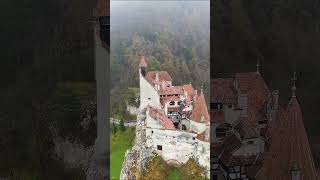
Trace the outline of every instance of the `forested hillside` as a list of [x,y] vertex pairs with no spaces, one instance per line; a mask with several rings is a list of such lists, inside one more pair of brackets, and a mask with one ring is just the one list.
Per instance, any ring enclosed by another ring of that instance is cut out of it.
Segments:
[[139,87],[138,70],[139,59],[142,54],[148,58],[148,70],[162,70],[167,71],[172,77],[175,85],[191,82],[199,91],[202,83],[208,103],[209,97],[209,58],[210,54],[209,41],[210,40],[209,29],[209,1],[191,2],[186,1],[180,2],[169,1],[164,2],[160,1],[146,2],[114,2],[111,3],[111,67],[111,101],[113,114],[121,107],[116,104],[122,104],[124,97],[123,92],[129,87]]
[[[0,19],[1,23],[0,44],[1,49],[0,74],[0,109],[0,177],[10,176],[15,179],[78,179],[84,178],[84,174],[78,169],[64,167],[63,161],[56,159],[52,151],[52,137],[49,130],[50,121],[47,117],[54,113],[66,124],[80,121],[83,105],[82,96],[90,97],[90,101],[95,102],[95,98],[93,42],[92,9],[97,1],[83,0],[50,0],[46,1],[40,0],[22,0],[18,2],[9,0],[0,0],[1,14]],[[58,85],[67,82],[78,82],[82,81],[82,85],[68,85],[64,86]],[[44,104],[53,104],[52,109],[48,109]],[[89,144],[93,143],[86,140]],[[74,118],[69,121],[70,117]]]
[[271,87],[275,89],[280,89],[281,104],[285,105],[290,97],[291,80],[293,71],[297,71],[298,78],[297,87],[297,93],[303,112],[305,125],[314,152],[317,165],[320,165],[319,146],[314,145],[320,143],[318,104],[320,100],[320,96],[318,92],[320,87],[320,53],[319,49],[320,37],[320,4],[319,0],[306,0],[302,1],[294,0],[289,1],[281,0],[267,0],[263,1],[245,0],[214,0],[212,3],[212,39],[211,46],[212,50],[211,73],[212,77],[223,76],[227,74],[242,71],[255,71],[255,64],[259,58],[262,63],[261,71],[263,76]]

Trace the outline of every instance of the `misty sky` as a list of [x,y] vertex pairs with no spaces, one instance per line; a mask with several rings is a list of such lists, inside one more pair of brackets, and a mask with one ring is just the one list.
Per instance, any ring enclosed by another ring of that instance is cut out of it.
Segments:
[[160,30],[164,30],[170,26],[174,26],[172,28],[178,31],[187,30],[191,27],[198,28],[200,33],[209,37],[210,27],[210,1],[117,1],[113,0],[115,1],[111,1],[111,36],[122,35],[128,35],[129,32],[139,31],[146,28],[156,29]]

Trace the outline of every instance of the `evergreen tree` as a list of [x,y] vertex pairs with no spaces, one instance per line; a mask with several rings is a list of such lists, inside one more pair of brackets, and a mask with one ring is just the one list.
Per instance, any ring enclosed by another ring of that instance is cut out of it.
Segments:
[[124,120],[121,120],[120,123],[120,129],[121,131],[125,131],[126,127],[125,129],[124,122]]

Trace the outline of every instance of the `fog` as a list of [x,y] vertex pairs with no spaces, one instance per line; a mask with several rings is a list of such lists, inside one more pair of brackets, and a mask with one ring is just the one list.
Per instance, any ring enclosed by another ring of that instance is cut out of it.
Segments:
[[208,39],[210,28],[210,12],[209,1],[111,1],[111,38],[115,38],[120,36],[127,37],[133,33],[147,29],[151,30],[162,31],[169,28],[178,33],[188,33],[192,34],[198,38],[205,36],[209,44],[209,39]]

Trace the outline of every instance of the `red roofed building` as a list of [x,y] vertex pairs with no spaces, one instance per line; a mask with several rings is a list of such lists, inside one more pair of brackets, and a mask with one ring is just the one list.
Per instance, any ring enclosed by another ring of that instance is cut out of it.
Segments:
[[286,109],[282,108],[278,103],[279,95],[279,91],[275,90],[271,92],[259,72],[237,73],[233,78],[217,79],[211,81],[211,102],[210,106],[212,125],[212,132],[211,136],[214,144],[221,144],[212,147],[212,159],[216,159],[214,164],[215,168],[212,172],[212,178],[222,177],[229,179],[245,179],[280,180],[284,179],[293,180],[316,180],[317,177],[306,133],[304,127],[300,106],[295,96],[295,85],[293,89],[293,95]]
[[146,58],[142,56],[140,60],[139,67],[140,95],[140,112],[146,112],[146,118],[141,122],[146,141],[147,147],[148,148],[160,155],[166,160],[173,160],[183,163],[187,162],[191,157],[196,157],[197,162],[206,169],[207,174],[209,177],[210,167],[210,145],[209,141],[210,133],[210,118],[204,96],[202,92],[198,95],[191,84],[184,84],[176,86],[172,85],[172,79],[168,72],[164,71],[152,71],[146,72],[147,63]]
[[207,107],[203,93],[201,92],[202,93],[198,96],[196,98],[194,102],[193,109],[191,117],[192,120],[196,122],[204,123],[208,123],[210,119],[209,114],[207,108]]
[[164,127],[164,128],[169,129],[175,129],[175,128],[172,122],[165,114],[163,110],[155,108],[150,107],[149,110],[149,115],[153,118],[160,121],[161,123]]
[[157,90],[160,90],[160,88],[167,87],[172,85],[172,79],[170,75],[165,71],[151,71],[146,74],[145,78],[149,83],[157,88]]

